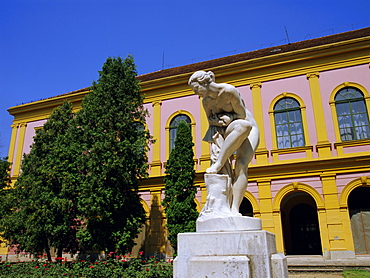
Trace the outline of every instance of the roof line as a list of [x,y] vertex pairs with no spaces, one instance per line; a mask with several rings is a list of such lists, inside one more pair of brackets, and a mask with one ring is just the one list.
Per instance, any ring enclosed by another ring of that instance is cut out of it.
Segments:
[[167,69],[157,71],[141,75],[137,77],[141,82],[147,81],[188,73],[207,68],[212,68],[220,66],[261,57],[271,56],[279,54],[293,51],[317,46],[349,40],[364,37],[370,36],[370,27],[336,34],[313,39],[290,43],[278,46],[274,46],[248,52],[237,54],[200,62]]

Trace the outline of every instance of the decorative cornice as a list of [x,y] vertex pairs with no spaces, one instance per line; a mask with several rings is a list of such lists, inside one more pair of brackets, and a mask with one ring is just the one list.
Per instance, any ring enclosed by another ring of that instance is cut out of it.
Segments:
[[162,101],[160,100],[156,100],[158,101],[153,101],[152,104],[153,108],[155,106],[161,106],[162,105]]
[[255,88],[261,88],[262,87],[262,83],[261,82],[257,82],[257,83],[250,84],[250,88],[251,90]]
[[336,173],[321,173],[320,176],[322,180],[326,180],[335,179],[336,175]]
[[271,178],[259,178],[258,180],[257,178],[257,183],[258,185],[265,184],[270,184],[271,182]]
[[320,74],[319,72],[314,72],[310,73],[307,73],[306,75],[307,79],[315,78],[319,78]]
[[296,192],[298,190],[299,184],[298,182],[293,182],[292,185],[293,188]]
[[361,183],[363,186],[370,184],[370,178],[366,176],[362,176],[360,177]]

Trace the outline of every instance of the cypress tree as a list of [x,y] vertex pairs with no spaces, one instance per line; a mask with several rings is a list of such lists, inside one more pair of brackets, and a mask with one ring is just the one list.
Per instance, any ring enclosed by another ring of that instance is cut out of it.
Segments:
[[151,141],[148,131],[144,129],[147,112],[142,105],[144,100],[137,78],[136,66],[132,57],[128,56],[124,61],[121,57],[107,59],[99,73],[99,80],[93,83],[91,92],[83,99],[82,108],[77,117],[77,135],[81,154],[78,160],[80,175],[78,203],[80,213],[79,217],[83,222],[83,226],[78,232],[78,240],[86,250],[97,249],[124,254],[130,251],[134,245],[134,239],[138,234],[145,221],[145,213],[138,193],[139,181],[147,176],[147,157],[148,145]]
[[194,160],[193,145],[191,131],[189,126],[186,122],[181,121],[178,126],[176,139],[174,148],[171,151],[169,159],[165,170],[166,175],[164,179],[165,183],[165,197],[162,203],[164,207],[167,221],[168,237],[173,248],[177,253],[177,234],[185,232],[195,232],[195,223],[198,216],[194,199],[197,190],[194,184],[195,173],[194,168]]
[[[10,178],[10,174],[9,174],[11,163],[7,162],[7,158],[2,158],[4,159],[0,159],[0,213],[0,234],[2,234],[3,236],[4,231],[3,224],[3,220],[9,212],[9,208],[11,203],[13,203],[9,200],[8,193],[10,189],[9,185],[11,181]],[[3,242],[7,243],[7,241],[3,241],[4,237],[0,237],[0,243],[4,243]]]
[[[11,163],[7,162],[7,158],[4,158],[0,159],[0,211],[0,234],[2,230],[2,220],[4,217],[8,212],[7,208],[11,202],[8,201],[8,194],[10,187],[9,187],[11,182],[10,177],[10,169]],[[0,236],[0,238],[0,244],[2,241]]]
[[10,177],[9,172],[11,164],[7,161],[7,158],[2,158],[4,159],[0,159],[0,190],[1,190],[9,186],[10,182]]
[[76,194],[75,183],[77,179],[77,172],[74,164],[75,158],[74,154],[71,150],[71,143],[69,131],[69,127],[74,119],[72,111],[72,104],[66,102],[53,112],[43,128],[36,131],[36,135],[29,154],[24,155],[21,167],[21,173],[13,188],[7,189],[4,195],[3,217],[0,222],[0,228],[5,238],[19,249],[33,254],[45,252],[51,260],[50,247],[58,248],[58,253],[60,257],[63,251],[75,253],[77,251],[76,230],[79,224],[76,218]]

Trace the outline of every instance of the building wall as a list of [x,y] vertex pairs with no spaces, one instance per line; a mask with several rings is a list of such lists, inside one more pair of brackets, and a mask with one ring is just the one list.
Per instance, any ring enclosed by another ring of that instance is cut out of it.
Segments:
[[[245,101],[247,107],[254,115],[261,131],[261,143],[249,168],[249,185],[244,197],[252,205],[254,216],[262,219],[262,228],[276,234],[278,251],[293,254],[296,241],[287,219],[296,205],[302,204],[314,207],[318,223],[320,242],[319,253],[328,259],[353,258],[356,254],[351,226],[351,221],[348,209],[348,197],[355,188],[370,186],[370,139],[342,142],[339,136],[336,114],[333,99],[336,92],[343,87],[354,86],[364,92],[368,115],[370,115],[370,92],[369,43],[365,48],[363,43],[356,48],[352,43],[347,45],[339,44],[327,48],[319,47],[308,50],[304,53],[297,51],[285,57],[279,55],[266,61],[260,59],[212,69],[216,75],[216,82],[227,82],[237,87]],[[208,125],[199,97],[193,94],[186,82],[192,73],[188,73],[146,83],[142,81],[143,91],[146,95],[145,106],[148,110],[147,126],[156,141],[148,154],[150,166],[150,178],[142,184],[140,190],[148,220],[138,243],[148,253],[160,253],[170,257],[171,251],[166,236],[164,211],[160,204],[164,196],[164,187],[163,180],[165,165],[169,155],[169,123],[177,114],[184,114],[190,117],[193,137],[197,177],[194,185],[198,187],[196,199],[199,211],[203,206],[207,195],[203,179],[203,175],[210,162],[208,143],[201,142]],[[13,162],[12,175],[14,181],[19,174],[19,167],[22,154],[28,152],[37,127],[41,126],[58,101],[46,100],[9,109],[14,117],[12,138],[9,150],[9,158]],[[277,149],[273,109],[276,102],[286,96],[295,98],[300,103],[305,136],[305,146],[285,149]],[[76,110],[80,108],[81,99],[86,92],[78,92],[71,97]],[[67,97],[61,97],[59,101]]]

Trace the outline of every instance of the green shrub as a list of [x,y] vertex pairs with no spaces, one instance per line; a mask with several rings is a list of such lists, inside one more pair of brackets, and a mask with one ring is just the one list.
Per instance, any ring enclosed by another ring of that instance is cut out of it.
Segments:
[[12,263],[5,261],[0,262],[0,277],[12,277],[16,278],[37,277],[82,277],[91,278],[104,277],[119,278],[123,277],[142,278],[148,277],[153,278],[169,278],[173,276],[173,268],[172,261],[157,260],[155,257],[150,257],[148,260],[144,258],[129,258],[118,256],[114,257],[110,255],[107,260],[101,261],[88,261],[84,260],[72,261],[66,261],[61,258],[56,258],[56,260],[51,262],[41,259],[30,262],[22,262]]

